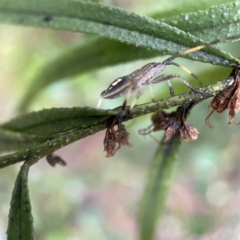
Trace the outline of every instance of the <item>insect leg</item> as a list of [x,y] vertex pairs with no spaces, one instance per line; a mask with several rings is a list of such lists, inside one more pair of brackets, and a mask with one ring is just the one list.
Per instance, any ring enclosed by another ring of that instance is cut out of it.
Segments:
[[148,85],[151,97],[153,102],[155,101],[152,89],[151,84],[150,82],[147,83]]
[[[151,82],[153,84],[165,81],[170,81],[170,79],[177,78],[190,88],[192,91],[202,94],[204,96],[206,95],[202,92],[198,90],[189,83],[182,77],[178,74],[164,74],[160,76],[153,79]],[[172,96],[173,91],[171,83],[169,86],[170,93]]]
[[166,80],[168,81],[169,91],[170,89],[170,95],[173,96],[175,95],[174,92],[172,85],[170,80]]
[[123,112],[125,110],[127,102],[130,97],[132,93],[132,91],[130,87],[127,91],[126,96],[125,94],[125,99],[123,103],[122,110]]
[[132,110],[140,96],[142,95],[143,89],[142,87],[138,89],[137,92],[136,97],[134,98],[130,107],[130,112]]
[[174,65],[180,68],[186,72],[197,80],[201,88],[203,86],[201,80],[194,74],[188,69],[187,68],[183,66],[178,64],[179,63],[171,62],[171,65]]
[[150,126],[144,129],[139,129],[138,132],[140,135],[146,135],[150,134],[153,130],[154,126],[152,123]]
[[173,96],[174,94],[174,92],[170,79],[175,78],[171,75],[174,75],[172,74],[167,75],[169,74],[164,74],[160,76],[155,78],[151,81],[151,84],[160,83],[158,82],[168,81],[169,91],[170,89],[170,95]]
[[215,109],[212,109],[212,110],[208,115],[205,120],[206,125],[211,128],[213,128],[213,127],[210,123],[210,117],[215,111]]

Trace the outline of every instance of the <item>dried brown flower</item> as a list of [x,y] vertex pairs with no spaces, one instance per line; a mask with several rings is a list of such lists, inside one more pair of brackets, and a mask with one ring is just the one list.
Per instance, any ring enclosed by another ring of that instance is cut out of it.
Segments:
[[229,124],[231,124],[233,121],[236,113],[237,114],[240,110],[240,72],[238,72],[238,74],[236,78],[236,89],[230,101],[229,102],[228,106],[229,110],[229,114],[230,120],[228,123]]
[[52,154],[50,154],[46,156],[46,159],[49,164],[53,167],[55,167],[56,164],[58,164],[62,166],[66,166],[67,165],[65,161],[60,157],[56,155]]
[[113,156],[115,153],[116,143],[114,139],[114,135],[113,134],[109,128],[106,129],[106,134],[104,140],[104,151],[108,152],[107,153],[107,157]]
[[184,119],[184,123],[183,125],[179,130],[181,138],[182,138],[186,141],[192,141],[197,139],[199,133],[196,128],[191,125],[186,121]]
[[186,105],[184,105],[180,107],[174,112],[170,113],[165,113],[164,111],[160,111],[156,113],[152,116],[152,122],[153,122],[151,126],[145,129],[139,130],[139,133],[143,135],[149,134],[149,133],[161,130],[165,130],[165,135],[164,140],[165,142],[172,138],[175,134],[178,134],[183,140],[188,141],[196,140],[198,132],[197,129],[190,125],[185,119],[185,117]]
[[210,105],[213,109],[212,110],[208,115],[205,120],[205,123],[210,127],[214,127],[210,124],[209,120],[210,116],[216,111],[217,113],[221,113],[225,111],[227,109],[229,109],[229,113],[230,121],[227,123],[230,124],[233,122],[236,112],[237,114],[240,110],[240,66],[236,66],[232,71],[229,77],[233,76],[234,77],[234,81],[231,86],[227,89],[224,90],[215,96],[211,102]]
[[[131,145],[128,141],[129,137],[129,133],[126,131],[125,127],[121,122],[117,116],[112,123],[106,130],[106,132],[104,140],[104,151],[108,152],[107,153],[107,157],[113,156],[116,152],[117,150],[121,148],[121,146],[128,145],[126,146],[131,146]],[[115,129],[115,124],[117,125],[117,129]]]
[[172,125],[174,121],[174,118],[175,112],[171,113],[165,113],[164,111],[160,111],[152,115],[151,119],[154,127],[152,131],[166,130],[169,126],[170,125]]

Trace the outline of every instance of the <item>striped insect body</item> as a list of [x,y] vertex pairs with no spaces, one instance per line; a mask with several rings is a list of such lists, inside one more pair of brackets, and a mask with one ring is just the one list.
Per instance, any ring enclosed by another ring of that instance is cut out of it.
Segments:
[[131,79],[127,76],[123,76],[125,77],[118,78],[112,82],[108,88],[100,94],[102,98],[110,99],[114,99],[122,96],[127,90],[131,84]]
[[[150,86],[151,81],[154,75],[164,70],[166,66],[165,64],[156,62],[152,62],[145,65],[141,68],[128,75],[118,78],[112,82],[108,88],[104,91],[101,94],[98,104],[97,109],[100,106],[102,99],[114,99],[122,96],[125,94],[127,99],[124,101],[127,101],[131,94],[132,95],[138,89],[137,96],[141,96],[143,86],[148,84]],[[152,90],[150,89],[151,96],[153,100],[153,97]]]

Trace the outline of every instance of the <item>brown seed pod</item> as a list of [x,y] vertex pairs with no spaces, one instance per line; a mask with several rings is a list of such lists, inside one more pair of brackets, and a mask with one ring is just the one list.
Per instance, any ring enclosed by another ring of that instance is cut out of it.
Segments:
[[49,164],[53,167],[55,167],[56,164],[58,164],[62,166],[66,166],[67,165],[65,161],[60,157],[56,155],[52,154],[50,154],[46,156],[46,159]]
[[186,141],[192,141],[197,139],[199,133],[196,128],[191,125],[186,121],[185,120],[183,126],[179,129],[181,138],[182,138]]
[[198,132],[196,128],[195,128],[186,121],[185,118],[187,108],[191,105],[187,104],[180,107],[175,111],[171,113],[165,113],[164,111],[160,111],[156,113],[152,116],[152,125],[145,129],[138,130],[141,135],[151,134],[149,133],[162,130],[165,130],[165,134],[164,139],[165,142],[169,140],[176,134],[178,134],[180,138],[184,139],[185,141],[189,141],[196,140],[197,138]]
[[234,78],[234,82],[232,84],[229,88],[224,90],[215,96],[211,102],[210,105],[212,108],[212,110],[208,115],[205,120],[205,122],[210,128],[214,127],[210,124],[209,120],[211,115],[216,111],[217,113],[221,113],[225,111],[227,109],[229,109],[229,113],[230,121],[227,123],[230,124],[233,122],[236,112],[237,114],[240,110],[240,66],[236,66],[231,72],[229,77],[233,77]]
[[[107,153],[107,157],[113,156],[116,152],[117,150],[121,148],[121,146],[128,145],[126,146],[131,146],[131,145],[128,141],[129,137],[129,133],[126,131],[125,127],[120,121],[118,117],[117,116],[109,127],[107,127],[105,136],[104,141],[104,151],[108,152]],[[115,125],[117,124],[117,129],[115,129]]]
[[114,141],[114,136],[110,130],[111,129],[107,128],[106,133],[104,140],[104,151],[108,152],[107,153],[107,157],[113,156],[115,152],[116,144],[115,139]]
[[[230,119],[228,123],[229,124],[231,124],[233,122],[236,112],[237,114],[240,110],[240,66],[238,66],[236,72],[236,76],[235,85],[236,85],[234,94],[233,95],[229,102],[228,106],[229,110],[229,115]],[[240,123],[236,123],[234,124],[238,124]]]

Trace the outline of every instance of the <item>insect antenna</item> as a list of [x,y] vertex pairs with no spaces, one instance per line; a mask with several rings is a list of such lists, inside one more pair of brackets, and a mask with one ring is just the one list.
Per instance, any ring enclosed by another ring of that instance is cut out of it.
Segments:
[[[220,38],[209,43],[203,44],[186,50],[178,54],[172,56],[166,59],[163,63],[168,64],[166,65],[172,64],[172,60],[173,60],[179,57],[195,52],[205,48],[209,46],[217,44],[223,42],[227,40],[235,40],[239,38],[240,38],[240,35],[236,35],[234,36],[227,37],[221,38]],[[175,65],[174,63],[173,65]]]
[[213,127],[210,123],[210,118],[212,114],[217,110],[213,109],[211,111],[207,116],[205,120],[205,123],[208,127],[213,128]]
[[187,68],[183,66],[178,64],[179,63],[171,62],[171,65],[174,65],[180,68],[186,72],[197,80],[201,88],[203,85],[200,79],[193,73],[188,69]]
[[153,136],[150,134],[153,132],[154,126],[152,123],[150,126],[144,129],[139,129],[138,132],[139,134],[144,136],[149,135],[154,141],[160,145],[161,144],[160,141],[159,141]]
[[157,144],[161,145],[161,142],[156,139],[155,137],[150,134],[149,135]]
[[163,60],[163,64],[170,65],[174,65],[180,68],[189,74],[193,77],[198,81],[200,86],[202,87],[202,83],[200,79],[188,69],[187,68],[183,66],[178,64],[178,63],[173,62],[173,60],[179,57],[195,52],[205,48],[209,46],[217,44],[223,42],[227,40],[234,40],[239,38],[240,36],[240,35],[234,35],[236,36],[232,36],[218,39],[213,41],[209,43],[204,44],[188,49],[182,52],[172,56],[168,58],[164,61]]
[[148,127],[143,129],[139,129],[138,132],[140,135],[147,135],[151,133],[152,132],[153,132],[154,125],[152,124]]

